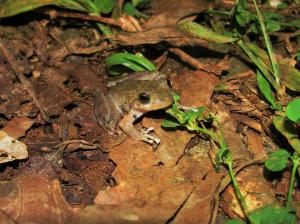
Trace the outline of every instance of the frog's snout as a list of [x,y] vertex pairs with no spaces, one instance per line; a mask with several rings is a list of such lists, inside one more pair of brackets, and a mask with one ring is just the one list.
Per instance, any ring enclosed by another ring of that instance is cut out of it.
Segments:
[[140,111],[144,111],[145,112],[157,110],[165,108],[171,105],[173,101],[172,98],[171,94],[167,93],[163,93],[155,95],[151,95],[146,92],[142,92],[144,93],[140,93],[138,97],[138,102],[135,103],[134,107]]

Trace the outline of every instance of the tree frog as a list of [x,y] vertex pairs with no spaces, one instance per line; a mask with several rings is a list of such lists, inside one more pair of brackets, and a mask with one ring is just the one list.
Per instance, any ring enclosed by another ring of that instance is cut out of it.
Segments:
[[135,139],[144,141],[156,147],[160,142],[161,140],[149,134],[149,131],[144,132],[136,129],[133,124],[137,119],[147,112],[165,108],[172,104],[171,90],[169,88],[166,76],[162,73],[158,72],[137,72],[130,75],[126,74],[114,80],[108,82],[108,93],[97,92],[95,106],[97,121],[105,128],[112,132],[116,132],[118,126],[127,135]]

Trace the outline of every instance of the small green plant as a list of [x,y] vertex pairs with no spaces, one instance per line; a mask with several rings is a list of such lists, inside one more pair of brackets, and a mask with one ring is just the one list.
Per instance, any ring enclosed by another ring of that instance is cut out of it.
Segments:
[[292,155],[286,150],[285,149],[281,149],[281,150],[276,151],[270,155],[269,156],[267,160],[265,161],[265,165],[267,169],[275,172],[281,171],[285,169],[287,167],[288,161],[292,161],[292,170],[289,187],[288,195],[286,205],[286,207],[291,208],[292,206],[292,195],[294,184],[296,172],[298,168],[300,165],[300,158],[297,152],[296,152]]
[[[234,16],[235,20],[239,27],[246,31],[246,33],[251,32],[257,34],[259,34],[260,27],[257,21],[260,20],[259,16],[252,12],[248,10],[247,4],[247,0],[240,0],[232,12],[233,16]],[[290,22],[284,22],[286,18],[282,15],[278,13],[272,12],[265,12],[264,11],[263,16],[265,19],[266,27],[266,31],[269,32],[274,32],[282,30],[286,28],[300,29],[299,19],[294,20]]]
[[129,70],[131,71],[138,72],[146,70],[151,71],[155,71],[156,69],[155,65],[141,54],[121,53],[116,53],[106,58],[106,64],[108,68],[108,71],[110,75],[118,75],[123,73]]
[[[218,148],[214,162],[217,171],[220,171],[220,166],[224,165],[227,169],[235,192],[249,223],[254,224],[274,224],[289,223],[293,224],[297,221],[295,213],[295,209],[291,206],[291,193],[293,189],[294,178],[296,171],[300,164],[300,159],[297,155],[292,156],[285,150],[279,150],[270,155],[269,159],[265,163],[267,168],[273,171],[279,171],[285,168],[290,158],[293,163],[293,167],[289,193],[286,207],[270,206],[263,207],[253,211],[249,211],[246,201],[238,185],[233,168],[233,160],[232,155],[225,141],[222,133],[222,129],[218,123],[217,117],[210,113],[205,116],[205,107],[203,106],[193,109],[182,109],[179,103],[179,96],[173,93],[173,99],[174,101],[172,107],[165,111],[174,119],[167,119],[162,122],[162,126],[166,128],[172,128],[185,127],[187,130],[196,132],[196,133],[208,136]],[[228,221],[229,224],[247,223],[240,219],[236,219]],[[215,129],[210,129],[205,127],[205,123],[212,123],[213,121],[216,125]]]
[[293,148],[299,157],[300,153],[300,140],[298,135],[299,131],[300,111],[300,99],[298,98],[297,98],[288,103],[288,104],[286,108],[286,112],[281,115],[282,116],[278,115],[274,116],[273,120],[273,124],[278,131],[285,137],[292,148]]
[[257,73],[257,78],[258,86],[260,90],[263,94],[274,110],[282,110],[282,107],[280,103],[275,101],[275,97],[274,97],[272,88],[274,88],[276,92],[278,98],[282,97],[284,93],[284,88],[281,82],[281,78],[280,69],[276,59],[274,51],[265,25],[264,18],[257,5],[256,0],[253,0],[261,30],[263,34],[264,39],[267,49],[269,62],[271,65],[271,67],[268,67],[261,58],[257,57],[256,51],[243,41],[241,40],[238,41],[238,44],[245,52],[258,68]]
[[297,218],[295,214],[295,210],[292,205],[292,196],[296,173],[300,165],[300,143],[297,132],[297,127],[295,126],[300,119],[300,99],[295,99],[288,104],[285,117],[279,116],[274,116],[273,123],[275,128],[285,136],[290,144],[296,151],[292,154],[285,149],[281,149],[274,152],[268,156],[268,158],[265,162],[265,167],[269,170],[274,172],[278,172],[282,171],[287,168],[288,162],[290,161],[292,165],[292,169],[289,186],[289,190],[287,196],[286,207],[270,206],[259,209],[249,214],[249,219],[251,223],[297,223]]
[[162,127],[169,128],[173,128],[184,127],[188,129],[190,131],[196,131],[194,132],[205,134],[217,144],[220,146],[223,145],[224,140],[220,134],[215,131],[208,129],[204,126],[204,122],[212,121],[213,117],[211,116],[204,116],[205,107],[203,106],[193,109],[186,110],[182,109],[179,103],[179,95],[173,93],[173,103],[171,108],[166,111],[167,113],[171,115],[174,119],[170,120],[170,119],[162,121]]
[[[281,30],[287,28],[291,31],[299,29],[300,25],[300,20],[298,19],[288,22],[284,22],[285,17],[278,13],[270,12],[266,12],[262,13],[259,9],[255,0],[253,2],[255,7],[256,13],[250,11],[247,7],[247,0],[239,0],[233,9],[229,12],[209,10],[206,12],[228,17],[235,22],[231,27],[224,27],[226,23],[219,22],[219,26],[213,22],[212,23],[214,27],[219,27],[218,30],[221,30],[229,36],[234,37],[238,37],[234,42],[244,51],[251,61],[257,68],[257,78],[258,86],[265,99],[269,103],[271,108],[276,111],[282,111],[282,105],[281,101],[287,98],[285,89],[289,89],[295,91],[300,91],[300,72],[289,64],[289,59],[282,59],[278,60],[272,46],[268,33]],[[249,43],[247,36],[250,33],[254,33],[258,35],[262,34],[267,51],[265,51],[253,43]],[[189,32],[197,36],[196,25],[193,29],[189,29]],[[198,35],[198,37],[203,38],[202,36]],[[231,28],[231,32],[227,30]],[[284,75],[281,74],[284,70]]]
[[[219,124],[217,119],[214,115],[210,113],[206,116],[204,116],[205,109],[204,105],[195,109],[191,109],[185,110],[180,106],[179,101],[179,96],[173,93],[173,104],[171,108],[165,111],[170,115],[176,120],[170,120],[170,119],[162,121],[162,126],[166,128],[172,128],[185,127],[188,131],[193,131],[199,134],[203,134],[209,137],[218,148],[214,162],[217,171],[221,170],[220,169],[221,165],[225,165],[228,169],[228,171],[238,198],[241,203],[243,208],[248,212],[248,209],[244,198],[238,186],[234,173],[232,163],[233,161],[231,153],[228,149],[226,142],[223,136],[222,130]],[[209,129],[205,127],[204,123],[208,123],[215,122],[216,128],[214,129]]]

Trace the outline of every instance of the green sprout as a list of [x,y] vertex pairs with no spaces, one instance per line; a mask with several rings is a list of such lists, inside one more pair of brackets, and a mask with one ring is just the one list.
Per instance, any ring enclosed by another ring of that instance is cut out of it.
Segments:
[[[187,130],[195,132],[198,134],[203,134],[209,137],[215,144],[218,148],[215,160],[216,170],[219,171],[221,165],[226,166],[233,185],[234,191],[249,223],[256,224],[274,224],[289,223],[294,224],[297,220],[295,213],[295,210],[292,206],[292,195],[296,172],[300,164],[300,159],[296,153],[292,156],[285,150],[279,150],[270,155],[265,164],[268,169],[272,171],[279,171],[285,169],[290,159],[293,164],[292,174],[291,177],[287,202],[285,207],[273,206],[266,206],[253,211],[249,210],[247,203],[238,185],[233,168],[233,160],[232,155],[224,139],[221,126],[218,122],[217,117],[211,113],[207,116],[204,115],[205,107],[201,106],[197,108],[189,109],[184,109],[180,104],[178,95],[173,93],[173,99],[174,101],[172,107],[165,111],[174,119],[167,119],[162,122],[162,126],[166,128],[174,128],[185,127]],[[204,126],[204,122],[215,122],[216,126],[215,130],[209,129]],[[246,223],[245,221],[238,219],[234,219],[227,222],[231,224],[242,223]]]
[[[188,131],[193,131],[199,134],[203,134],[207,136],[214,142],[218,149],[214,163],[217,171],[220,171],[220,166],[225,165],[228,169],[229,175],[231,179],[237,196],[246,214],[248,213],[248,208],[245,199],[242,194],[237,183],[233,169],[233,160],[231,152],[229,150],[223,135],[221,127],[215,115],[211,114],[208,116],[204,116],[205,109],[204,105],[194,109],[188,109],[186,110],[181,107],[179,103],[179,96],[173,93],[173,104],[171,108],[166,111],[170,116],[176,120],[170,120],[170,119],[162,121],[162,127],[168,128],[172,128],[185,127]],[[204,122],[211,122],[213,121],[217,124],[216,130],[208,129],[205,127]]]
[[155,71],[156,69],[155,65],[141,54],[121,53],[116,53],[106,58],[106,64],[108,68],[108,71],[110,75],[118,75],[127,71],[128,69],[132,71],[137,72],[148,70],[149,71]]

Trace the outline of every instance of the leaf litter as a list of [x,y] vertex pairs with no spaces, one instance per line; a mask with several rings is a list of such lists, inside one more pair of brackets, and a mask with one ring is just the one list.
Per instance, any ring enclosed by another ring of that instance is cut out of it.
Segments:
[[[22,223],[28,222],[71,223],[210,223],[214,220],[219,203],[219,193],[221,193],[220,206],[229,217],[244,217],[225,172],[216,172],[211,159],[214,155],[213,144],[201,136],[182,130],[171,131],[161,128],[161,122],[166,114],[161,111],[148,114],[134,126],[140,129],[144,127],[154,127],[155,133],[162,141],[156,150],[145,143],[110,133],[98,124],[96,119],[93,94],[98,90],[106,91],[107,73],[104,62],[105,58],[117,49],[128,49],[132,46],[146,51],[149,44],[163,49],[162,55],[168,56],[159,58],[162,71],[171,72],[169,79],[172,83],[173,90],[181,95],[181,104],[190,107],[205,106],[217,114],[227,142],[235,160],[235,167],[241,170],[237,176],[243,192],[252,209],[266,205],[279,203],[275,196],[281,192],[288,185],[287,176],[273,189],[271,184],[264,178],[260,160],[266,158],[266,153],[275,150],[276,144],[269,138],[273,135],[270,130],[271,121],[268,106],[260,97],[255,86],[255,75],[249,67],[238,66],[226,57],[227,48],[221,49],[222,57],[197,58],[184,53],[180,47],[187,45],[219,50],[219,46],[211,46],[207,41],[187,35],[177,30],[175,26],[180,20],[193,21],[197,14],[211,6],[205,1],[151,1],[151,17],[137,26],[129,17],[115,23],[124,30],[111,36],[112,44],[104,41],[94,27],[85,25],[79,17],[71,29],[65,25],[64,17],[77,18],[75,13],[65,14],[56,10],[57,16],[53,21],[46,17],[40,20],[30,20],[24,24],[14,26],[0,25],[0,86],[0,121],[1,133],[11,136],[11,141],[22,146],[23,156],[8,153],[5,162],[18,158],[22,161],[5,164],[0,177],[1,210],[5,216],[0,216],[0,222],[7,223],[11,222]],[[225,71],[231,73],[230,69],[238,69],[232,75],[222,76]],[[222,92],[215,91],[220,85],[224,85]],[[163,42],[170,44],[173,48],[167,49]],[[36,207],[39,211],[38,215],[34,212]],[[5,145],[1,150],[12,145]],[[13,146],[14,151],[20,147]]]

